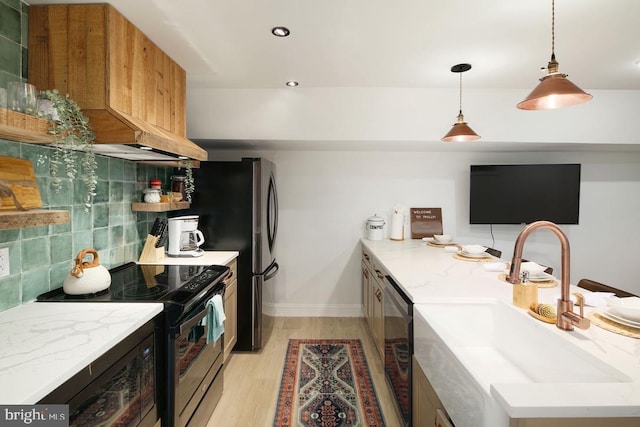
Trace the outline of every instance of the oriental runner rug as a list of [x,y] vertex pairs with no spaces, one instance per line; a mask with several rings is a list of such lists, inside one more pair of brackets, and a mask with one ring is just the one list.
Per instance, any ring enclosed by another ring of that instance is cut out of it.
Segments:
[[385,423],[362,347],[360,339],[327,339],[323,340],[301,339],[290,339],[287,351],[273,427],[384,427]]

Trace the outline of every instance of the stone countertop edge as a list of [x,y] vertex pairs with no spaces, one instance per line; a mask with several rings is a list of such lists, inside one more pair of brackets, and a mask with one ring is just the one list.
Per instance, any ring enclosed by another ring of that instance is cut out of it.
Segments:
[[163,311],[163,303],[100,303],[64,304],[57,302],[31,302],[0,312],[0,385],[0,404],[34,404],[105,353],[123,339]]
[[[562,331],[553,324],[543,324],[550,331],[610,365],[627,375],[631,380],[617,383],[533,384],[492,384],[488,390],[512,418],[556,417],[640,417],[640,340],[613,333],[593,325],[587,330]],[[484,270],[481,262],[468,262],[455,259],[452,254],[440,248],[430,246],[421,240],[388,241],[372,241],[362,238],[360,243],[373,255],[373,261],[380,264],[415,304],[414,310],[423,310],[428,303],[445,303],[453,299],[457,302],[487,299],[496,299],[512,305],[512,290],[508,283],[498,278],[498,273]],[[540,288],[538,294],[540,303],[554,303],[561,289],[557,286],[553,288]],[[570,291],[590,292],[572,285]],[[592,311],[592,307],[585,307],[585,315]],[[524,316],[528,316],[525,310],[518,308]],[[538,322],[531,317],[531,322]]]

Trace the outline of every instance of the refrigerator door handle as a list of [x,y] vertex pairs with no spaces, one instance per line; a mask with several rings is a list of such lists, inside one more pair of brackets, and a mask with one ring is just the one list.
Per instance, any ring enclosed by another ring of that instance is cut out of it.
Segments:
[[262,276],[264,281],[266,281],[274,277],[278,271],[279,267],[278,263],[274,260],[264,271],[260,273],[254,274],[254,276]]

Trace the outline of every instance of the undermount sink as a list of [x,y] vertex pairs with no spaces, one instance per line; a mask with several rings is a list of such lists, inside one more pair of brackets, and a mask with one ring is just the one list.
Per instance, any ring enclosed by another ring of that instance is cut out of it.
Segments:
[[534,396],[543,395],[553,389],[559,390],[567,384],[618,383],[630,381],[629,377],[565,339],[560,335],[569,333],[534,319],[525,312],[498,300],[485,299],[472,301],[417,304],[414,327],[416,357],[439,395],[456,426],[479,426],[479,420],[485,420],[481,425],[492,426],[508,425],[509,416],[513,417],[517,406],[528,399],[521,398],[529,393]]

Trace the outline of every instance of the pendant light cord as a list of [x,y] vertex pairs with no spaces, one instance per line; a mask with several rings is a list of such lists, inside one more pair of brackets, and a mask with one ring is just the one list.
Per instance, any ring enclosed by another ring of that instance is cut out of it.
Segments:
[[555,60],[555,0],[552,0],[552,50],[552,59]]
[[462,72],[460,72],[459,75],[459,114],[462,114]]

